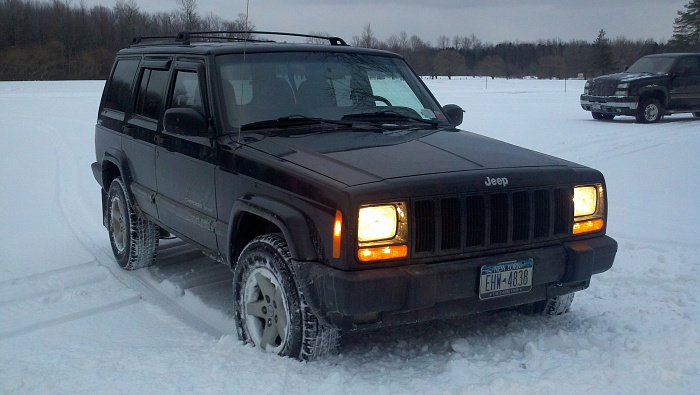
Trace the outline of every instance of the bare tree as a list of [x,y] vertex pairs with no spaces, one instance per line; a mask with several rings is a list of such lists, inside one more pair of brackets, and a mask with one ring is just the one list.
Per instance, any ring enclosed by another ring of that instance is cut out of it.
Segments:
[[218,31],[223,30],[223,20],[212,12],[208,12],[202,22],[202,29],[206,31]]
[[440,50],[445,50],[449,48],[450,48],[450,38],[444,35],[440,35],[437,40],[437,49]]
[[459,75],[467,75],[467,70],[464,57],[457,51],[447,49],[449,50],[442,50],[438,52],[434,59],[434,68],[437,75],[447,76],[450,80],[452,76]]
[[184,30],[190,31],[194,31],[199,29],[200,25],[199,17],[197,13],[197,0],[176,0],[180,8],[180,17],[182,21]]
[[375,36],[370,23],[367,23],[364,28],[361,36],[353,36],[353,44],[358,47],[371,48],[377,48],[379,45],[379,40]]

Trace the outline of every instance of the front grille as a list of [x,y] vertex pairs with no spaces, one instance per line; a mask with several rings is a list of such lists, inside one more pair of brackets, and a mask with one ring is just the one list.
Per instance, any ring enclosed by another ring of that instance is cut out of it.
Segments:
[[418,255],[425,254],[446,254],[476,251],[493,248],[502,248],[559,239],[568,236],[571,228],[572,206],[572,193],[569,187],[512,191],[477,195],[455,195],[416,200],[412,203],[413,243],[414,253]]
[[593,79],[589,86],[589,95],[596,96],[614,96],[618,82],[617,80],[601,79]]

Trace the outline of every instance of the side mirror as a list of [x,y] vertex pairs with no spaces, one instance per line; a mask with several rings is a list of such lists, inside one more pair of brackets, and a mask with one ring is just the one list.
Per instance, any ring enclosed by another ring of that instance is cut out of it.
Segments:
[[193,108],[187,107],[180,108],[171,108],[166,111],[164,117],[164,128],[167,132],[178,135],[189,136],[206,136],[208,129],[208,121],[200,112]]
[[453,104],[449,104],[444,106],[443,107],[443,111],[446,116],[452,125],[456,127],[462,124],[464,111],[462,108],[457,105]]

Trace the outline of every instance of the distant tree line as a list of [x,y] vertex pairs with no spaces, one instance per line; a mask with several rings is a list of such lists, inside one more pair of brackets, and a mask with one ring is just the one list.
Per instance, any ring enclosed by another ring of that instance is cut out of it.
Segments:
[[[82,2],[75,6],[68,0],[0,0],[0,80],[103,79],[107,77],[116,51],[128,45],[133,37],[173,35],[181,31],[251,31],[255,28],[242,12],[235,21],[225,20],[210,12],[203,16],[198,13],[196,0],[176,0],[177,9],[170,12],[145,13],[140,10],[133,0],[118,0],[112,8],[102,6],[86,7]],[[667,43],[650,40],[630,40],[624,37],[608,39],[602,29],[594,41],[575,40],[566,42],[558,39],[542,40],[535,42],[502,42],[497,44],[485,43],[473,34],[466,36],[440,36],[435,44],[424,41],[419,37],[402,32],[383,41],[376,38],[370,24],[365,25],[360,35],[352,37],[351,43],[356,46],[383,49],[402,54],[419,74],[427,76],[446,76],[471,75],[514,78],[528,76],[543,78],[561,78],[590,77],[622,69],[644,55],[677,50],[700,52],[700,0],[692,0],[675,20],[673,39]]]
[[225,20],[210,12],[203,17],[198,15],[196,0],[177,0],[178,10],[170,12],[146,13],[140,11],[134,0],[118,0],[112,8],[101,6],[87,7],[82,3],[73,7],[71,0],[32,1],[28,0],[0,0],[0,80],[53,80],[76,79],[104,79],[108,76],[116,51],[125,47],[137,36],[156,36],[173,35],[180,31],[213,30],[253,30],[253,25],[248,23],[244,14],[239,14],[235,21]]

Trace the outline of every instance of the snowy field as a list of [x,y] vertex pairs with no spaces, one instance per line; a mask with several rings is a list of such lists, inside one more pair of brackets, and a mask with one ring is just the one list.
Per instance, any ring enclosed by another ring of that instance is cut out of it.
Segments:
[[341,354],[311,364],[264,354],[236,340],[228,313],[227,270],[176,244],[165,246],[158,266],[130,273],[122,272],[113,260],[106,231],[101,224],[99,191],[89,166],[94,159],[93,132],[103,81],[69,82],[0,82],[0,306],[0,394],[498,394],[507,393],[570,394],[697,394],[700,383],[700,241],[694,231],[699,229],[700,120],[688,115],[674,115],[655,125],[637,125],[628,116],[605,122],[595,121],[577,105],[584,81],[565,81],[523,80],[487,80],[470,78],[425,80],[442,104],[457,103],[466,110],[463,128],[597,168],[607,177],[610,215],[608,232],[621,246],[612,270],[594,277],[588,290],[576,294],[571,312],[559,317],[530,317],[511,311],[345,336]]

